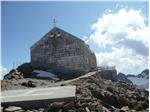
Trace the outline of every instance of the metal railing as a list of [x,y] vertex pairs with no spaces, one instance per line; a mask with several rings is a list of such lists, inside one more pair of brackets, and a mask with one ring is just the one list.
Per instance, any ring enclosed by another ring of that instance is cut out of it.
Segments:
[[102,66],[98,67],[98,70],[115,70],[117,68],[114,66]]

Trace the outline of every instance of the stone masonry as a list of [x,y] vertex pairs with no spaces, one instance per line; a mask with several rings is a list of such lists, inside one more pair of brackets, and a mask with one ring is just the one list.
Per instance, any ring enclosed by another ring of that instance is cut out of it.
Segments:
[[55,27],[50,31],[42,38],[36,43],[32,46],[31,47],[31,63],[34,69],[39,69],[52,72],[52,73],[59,74],[65,74],[86,73],[90,71],[93,71],[97,69],[96,59],[95,55],[89,48],[87,44],[86,44],[80,39],[66,32],[59,28]]

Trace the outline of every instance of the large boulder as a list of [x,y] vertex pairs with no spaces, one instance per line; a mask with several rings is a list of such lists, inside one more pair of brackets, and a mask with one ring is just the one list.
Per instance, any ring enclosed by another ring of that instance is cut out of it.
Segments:
[[24,74],[24,77],[29,77],[31,74],[33,70],[33,68],[31,64],[32,63],[25,63],[21,65],[17,68],[18,71]]

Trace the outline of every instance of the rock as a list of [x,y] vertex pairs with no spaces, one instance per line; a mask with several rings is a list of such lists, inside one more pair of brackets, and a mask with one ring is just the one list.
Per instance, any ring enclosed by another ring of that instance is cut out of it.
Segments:
[[25,110],[15,110],[17,111],[13,111],[16,112],[25,112]]
[[103,108],[101,104],[99,104],[96,108],[97,112],[103,112]]
[[82,102],[81,107],[85,108],[83,107],[88,107],[90,105],[87,103],[83,103]]
[[29,82],[24,82],[20,85],[27,87],[36,87],[35,83],[32,81],[27,81]]
[[129,109],[129,107],[127,106],[125,106],[121,108],[121,110],[126,111],[130,110]]
[[88,97],[84,98],[84,101],[87,102],[87,103],[92,101],[92,98],[91,97]]
[[[110,110],[104,107],[102,108],[104,112],[112,112]],[[115,110],[115,112],[116,112],[116,111]]]
[[131,112],[136,112],[136,110],[131,110]]
[[23,108],[14,106],[10,106],[4,110],[6,111],[4,112],[12,112],[22,110],[22,109]]
[[3,112],[3,107],[1,105],[1,112]]
[[91,111],[87,108],[89,107],[87,107],[85,108],[86,112],[90,112]]
[[109,86],[108,88],[107,86],[107,90],[111,92],[112,94],[114,91],[113,87]]
[[50,108],[53,109],[58,109],[63,108],[64,104],[64,102],[57,102],[50,104]]
[[24,77],[32,77],[30,76],[33,70],[31,63],[25,63],[21,65],[17,68],[18,71],[24,74]]
[[85,112],[87,111],[83,108],[80,108],[76,111],[79,112]]
[[28,87],[28,83],[26,82],[21,83],[22,86]]
[[4,76],[4,80],[8,80],[12,81],[13,80],[17,80],[23,78],[23,74],[21,72],[17,72],[19,71],[15,69],[12,69],[9,73]]
[[33,81],[28,81],[28,86],[31,87],[36,87],[36,86]]
[[28,110],[25,112],[32,112],[34,111]]
[[38,112],[39,111],[35,109],[31,110],[34,112]]
[[135,110],[139,111],[143,110],[143,105],[142,104],[137,102],[137,103],[139,103],[134,106],[135,108]]
[[66,104],[65,104],[63,108],[66,110],[73,108],[75,104],[73,103],[75,102],[70,102]]
[[63,112],[63,110],[61,109],[57,112]]
[[44,112],[44,108],[39,108],[38,110],[42,112]]
[[94,111],[96,108],[98,104],[98,102],[94,101],[96,102],[92,102],[88,107],[90,110]]
[[71,109],[69,110],[67,111],[69,112],[77,112],[75,110]]
[[16,69],[12,69],[9,73],[10,74],[17,72],[17,70]]

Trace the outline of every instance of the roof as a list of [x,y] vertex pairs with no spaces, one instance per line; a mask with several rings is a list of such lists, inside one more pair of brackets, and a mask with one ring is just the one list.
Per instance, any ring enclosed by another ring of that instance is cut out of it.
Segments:
[[[47,38],[51,38],[49,36],[50,33],[54,31],[58,31],[63,33],[69,35],[69,37],[77,40],[84,43],[84,41],[77,37],[73,35],[72,34],[65,31],[57,27],[55,27],[51,29],[48,33],[44,35],[41,39],[31,46],[31,48],[32,48],[38,45],[39,42],[47,39]],[[48,36],[47,37],[47,35],[48,35]]]

